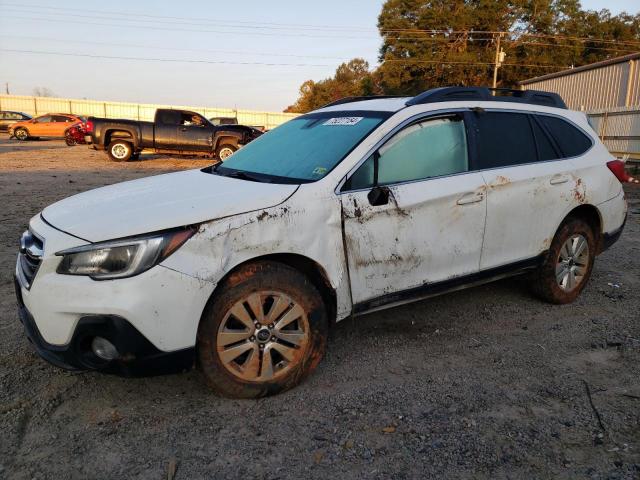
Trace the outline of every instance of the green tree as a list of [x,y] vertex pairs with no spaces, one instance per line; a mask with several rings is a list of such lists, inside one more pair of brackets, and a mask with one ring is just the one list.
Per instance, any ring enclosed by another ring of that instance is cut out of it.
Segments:
[[333,77],[316,82],[312,80],[305,81],[300,87],[298,100],[286,109],[285,112],[304,113],[318,108],[329,103],[344,97],[351,96],[373,95],[382,93],[382,91],[376,84],[374,77],[370,71],[368,62],[360,58],[357,58],[342,64],[337,68]]

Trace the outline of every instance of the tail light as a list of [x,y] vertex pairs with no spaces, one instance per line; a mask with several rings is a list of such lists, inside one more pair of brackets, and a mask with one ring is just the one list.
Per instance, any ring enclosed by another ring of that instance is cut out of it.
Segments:
[[625,163],[621,160],[615,160],[607,162],[607,166],[621,183],[632,182],[634,181],[633,177],[627,174],[625,167]]
[[94,126],[93,122],[89,120],[88,119],[85,125],[85,129],[86,133],[90,133],[93,132]]

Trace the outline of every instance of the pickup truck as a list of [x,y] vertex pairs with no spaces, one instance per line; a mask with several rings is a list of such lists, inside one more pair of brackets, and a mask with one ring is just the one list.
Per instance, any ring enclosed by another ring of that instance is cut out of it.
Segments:
[[105,150],[112,160],[122,162],[136,159],[144,149],[158,153],[215,157],[222,162],[237,150],[262,134],[258,129],[241,125],[215,125],[198,113],[189,111],[168,109],[157,109],[154,122],[89,117],[86,123],[86,134],[85,139],[92,149]]

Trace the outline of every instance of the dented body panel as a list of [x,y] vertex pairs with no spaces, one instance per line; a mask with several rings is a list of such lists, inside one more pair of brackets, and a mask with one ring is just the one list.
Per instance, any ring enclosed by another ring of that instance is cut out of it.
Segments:
[[387,205],[372,207],[367,200],[367,191],[348,192],[341,195],[344,218],[344,231],[354,303],[457,276],[475,273],[479,268],[486,211],[484,195],[484,182],[481,174],[473,172],[465,174],[397,185],[390,187],[390,200]]

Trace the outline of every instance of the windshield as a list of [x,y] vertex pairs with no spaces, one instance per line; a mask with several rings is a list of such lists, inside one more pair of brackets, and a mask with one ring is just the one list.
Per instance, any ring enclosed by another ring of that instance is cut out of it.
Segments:
[[255,180],[260,176],[266,181],[293,183],[293,181],[303,183],[315,181],[324,177],[374,129],[390,116],[392,112],[350,111],[336,111],[323,113],[314,113],[298,117],[270,131],[242,148],[213,171],[219,175],[237,175],[240,171],[249,174],[242,176]]

